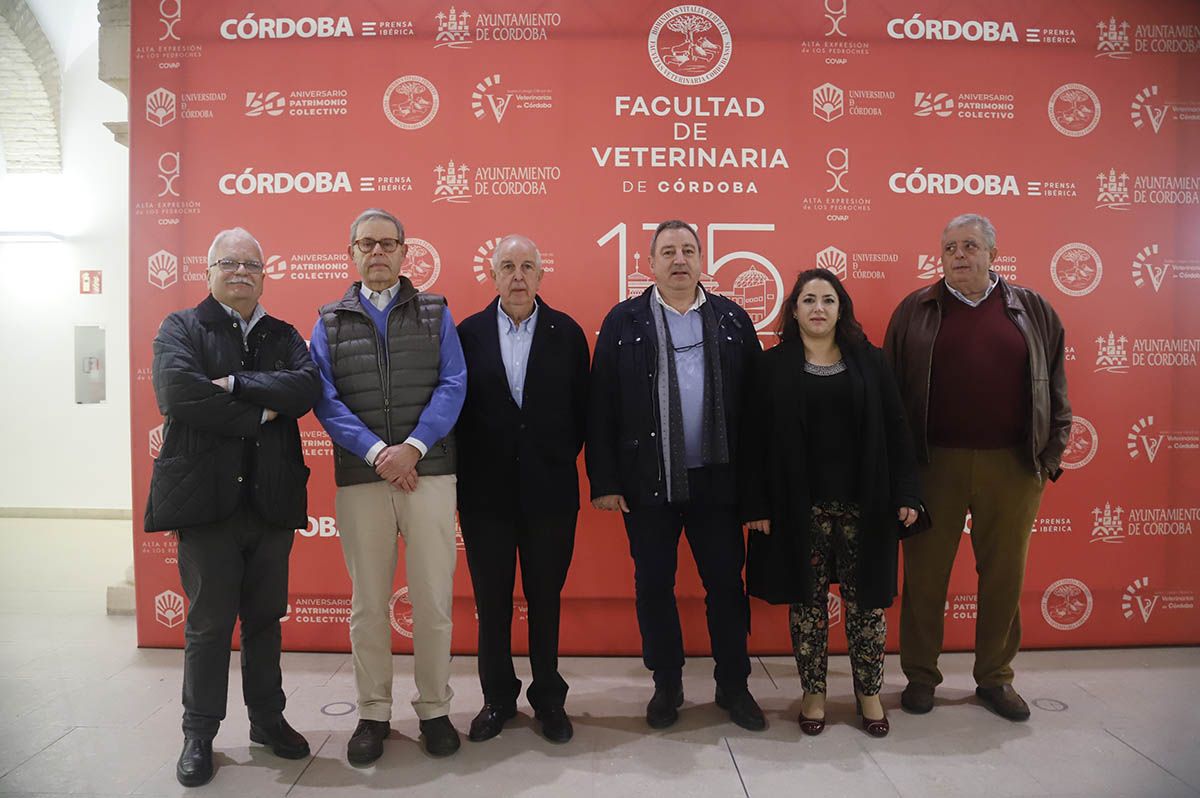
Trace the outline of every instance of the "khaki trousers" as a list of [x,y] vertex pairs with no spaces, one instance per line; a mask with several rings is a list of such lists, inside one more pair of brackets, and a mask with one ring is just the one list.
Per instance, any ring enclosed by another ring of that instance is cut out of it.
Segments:
[[421,721],[447,715],[453,692],[448,685],[452,626],[452,589],[456,560],[454,513],[456,504],[456,475],[420,476],[416,490],[408,494],[383,481],[337,488],[335,503],[341,542],[353,589],[350,636],[361,720],[387,721],[391,720],[393,667],[390,600],[398,558],[398,533],[404,537],[408,595],[412,606],[414,662],[416,693],[411,703]]
[[972,515],[971,541],[978,575],[974,678],[978,685],[988,688],[1013,682],[1012,662],[1019,648],[1021,628],[1019,607],[1030,535],[1044,487],[1043,479],[1032,470],[1022,449],[979,450],[931,447],[929,463],[921,472],[925,503],[933,522],[932,528],[903,541],[904,569],[900,632],[901,667],[910,682],[934,686],[944,680],[936,664],[942,650],[947,589],[968,509]]

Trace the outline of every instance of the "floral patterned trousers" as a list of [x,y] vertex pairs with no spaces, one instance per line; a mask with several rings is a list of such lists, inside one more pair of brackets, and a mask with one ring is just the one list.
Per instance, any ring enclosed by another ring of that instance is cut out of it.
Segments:
[[860,511],[855,504],[831,501],[813,504],[811,527],[811,561],[814,577],[811,597],[807,603],[791,604],[789,616],[793,649],[803,689],[807,693],[825,693],[828,660],[829,588],[831,577],[831,556],[836,565],[846,626],[849,653],[856,692],[865,695],[878,695],[882,686],[885,641],[887,628],[884,609],[860,609],[856,602],[855,588],[857,576]]

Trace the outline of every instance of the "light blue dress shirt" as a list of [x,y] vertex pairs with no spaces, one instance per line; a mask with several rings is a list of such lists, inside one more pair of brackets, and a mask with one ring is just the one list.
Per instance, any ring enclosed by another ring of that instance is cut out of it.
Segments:
[[497,319],[501,356],[505,369],[511,396],[519,407],[523,406],[523,392],[532,342],[537,323],[538,309],[536,302],[531,316],[519,323],[514,322],[505,312],[501,305],[497,302]]

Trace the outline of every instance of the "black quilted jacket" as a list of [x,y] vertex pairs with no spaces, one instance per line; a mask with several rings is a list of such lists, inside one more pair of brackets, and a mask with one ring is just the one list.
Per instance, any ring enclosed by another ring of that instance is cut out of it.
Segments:
[[[164,415],[164,441],[154,467],[143,527],[148,533],[212,523],[231,517],[244,497],[266,522],[285,528],[301,528],[307,524],[306,484],[309,472],[303,461],[297,419],[310,410],[320,394],[320,377],[304,342],[294,327],[270,316],[263,317],[250,333],[249,352],[243,350],[240,327],[211,295],[195,307],[172,313],[164,320],[154,340],[153,383],[160,412]],[[230,393],[210,380],[233,374],[236,388]],[[264,407],[279,413],[276,419],[261,424]]]

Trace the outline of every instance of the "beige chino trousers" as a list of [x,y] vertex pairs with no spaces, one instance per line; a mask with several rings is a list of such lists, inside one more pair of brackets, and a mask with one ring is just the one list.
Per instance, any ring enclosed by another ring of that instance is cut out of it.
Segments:
[[411,602],[416,693],[411,702],[420,721],[447,715],[453,692],[449,685],[453,579],[457,558],[455,539],[456,475],[420,476],[416,490],[408,494],[383,481],[337,488],[335,503],[341,542],[353,589],[350,637],[361,720],[390,721],[392,712],[392,634],[390,600],[398,558],[398,534],[404,538],[408,596]]

